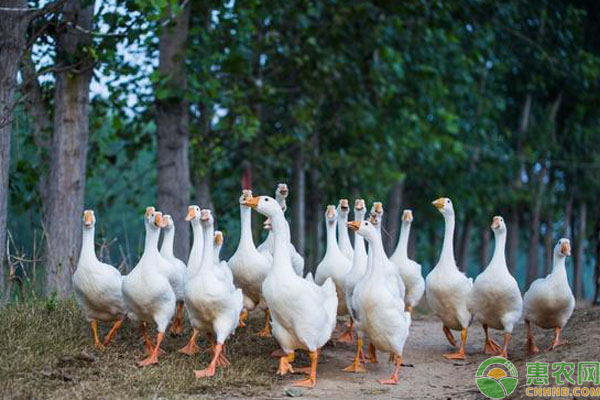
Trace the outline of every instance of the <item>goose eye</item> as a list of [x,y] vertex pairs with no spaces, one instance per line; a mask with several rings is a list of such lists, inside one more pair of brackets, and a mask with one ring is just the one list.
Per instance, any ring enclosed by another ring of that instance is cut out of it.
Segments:
[[269,201],[268,197],[267,199],[266,197],[265,201]]

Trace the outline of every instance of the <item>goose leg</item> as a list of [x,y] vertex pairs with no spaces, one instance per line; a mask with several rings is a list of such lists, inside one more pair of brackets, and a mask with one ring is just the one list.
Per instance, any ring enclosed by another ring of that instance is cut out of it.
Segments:
[[485,334],[485,342],[484,346],[483,353],[487,355],[498,355],[502,350],[502,349],[498,343],[492,338],[491,337],[489,333],[489,329],[488,325],[484,324],[482,324],[483,329]]
[[349,372],[362,373],[367,372],[362,363],[363,341],[362,337],[357,337],[356,354],[352,364],[344,368],[343,367],[343,371]]
[[249,314],[247,310],[245,308],[241,313],[239,317],[238,327],[243,328],[247,326],[245,322],[248,318]]
[[90,321],[90,326],[91,326],[94,343],[94,347],[95,347],[100,350],[104,350],[104,346],[101,342],[99,338],[98,329],[98,320],[94,319]]
[[508,347],[512,336],[511,333],[505,333],[504,336],[504,342],[503,347],[499,355],[501,357],[508,359]]
[[549,351],[553,351],[556,347],[564,345],[568,343],[568,341],[561,341],[560,338],[562,328],[558,327],[556,327],[554,331],[555,333],[553,340],[548,350]]
[[277,375],[278,374],[282,376],[288,373],[294,373],[294,371],[293,367],[291,363],[295,360],[295,354],[293,351],[281,357],[279,361],[279,366],[277,371]]
[[265,325],[263,329],[257,333],[258,336],[266,338],[271,337],[270,315],[270,312],[268,308],[265,311]]
[[395,360],[395,368],[392,375],[389,379],[385,380],[378,380],[378,383],[386,385],[396,385],[398,382],[398,375],[401,369],[402,365],[402,356],[398,354],[396,354],[395,356],[394,354]]
[[171,325],[169,332],[173,335],[177,336],[183,333],[184,326],[183,322],[184,310],[184,305],[183,301],[178,301],[176,305],[176,315]]
[[222,353],[223,349],[223,343],[217,343],[214,347],[213,357],[208,367],[202,370],[198,370],[194,371],[196,378],[210,377],[215,376],[216,368],[219,362],[218,360]]
[[529,354],[536,354],[540,352],[539,348],[535,344],[533,331],[529,320],[525,319],[525,323],[527,332],[527,350]]
[[126,317],[122,317],[122,318],[115,322],[110,330],[106,336],[104,342],[104,346],[107,346],[113,339],[115,337],[118,330],[121,326],[125,318]]
[[376,350],[375,346],[371,343],[370,342],[368,348],[369,358],[370,362],[376,364],[374,363],[378,363]]
[[[216,366],[219,366],[224,367],[229,365],[230,361],[226,358],[225,353],[225,346],[223,343],[222,348],[222,349],[219,354],[216,362]],[[207,336],[209,340],[211,348],[211,352],[212,351],[214,355],[215,350],[216,352],[216,347],[215,342],[213,336],[213,334],[209,332]]]
[[196,341],[199,332],[195,329],[194,328],[191,336],[187,344],[177,352],[191,356],[201,351],[201,349],[197,346]]
[[463,328],[461,331],[461,343],[459,349],[457,353],[449,354],[444,354],[443,357],[447,359],[462,360],[466,359],[465,348],[466,343],[467,339],[467,328]]
[[448,327],[444,325],[443,327],[443,331],[447,339],[451,345],[456,347],[457,345],[456,339],[454,337],[451,331]]
[[307,387],[311,388],[315,386],[316,382],[316,374],[318,359],[318,350],[309,352],[309,357],[311,362],[309,376],[307,379],[295,382],[291,385],[302,387]]
[[337,341],[341,343],[352,343],[354,339],[353,334],[353,321],[351,318],[348,326],[347,326],[345,331],[341,334],[338,336]]
[[158,355],[161,351],[160,346],[164,338],[165,334],[164,332],[159,332],[157,336],[157,340],[156,345],[149,356],[149,357],[137,363],[138,367],[144,367],[158,363]]
[[146,349],[149,355],[150,354],[151,354],[153,350],[153,344],[146,331],[146,323],[142,321],[141,326],[141,331],[142,337],[144,340]]

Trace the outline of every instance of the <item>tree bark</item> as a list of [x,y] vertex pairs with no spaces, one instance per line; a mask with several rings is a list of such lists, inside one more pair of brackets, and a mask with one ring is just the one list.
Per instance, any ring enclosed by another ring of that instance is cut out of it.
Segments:
[[[314,270],[317,266],[320,260],[320,246],[322,242],[322,228],[324,211],[323,202],[323,198],[320,186],[320,173],[315,163],[315,167],[310,170],[309,177],[309,204],[314,205],[308,208],[309,213],[308,220],[309,224],[308,228],[309,232],[309,238],[311,242],[310,251],[308,255],[310,259],[309,267],[314,269],[306,272],[315,272]],[[319,156],[319,132],[314,132],[311,138],[312,156],[313,160],[318,160]]]
[[464,221],[462,230],[461,239],[459,245],[458,262],[458,266],[461,271],[466,271],[468,266],[468,259],[470,247],[470,240],[472,228],[472,218],[468,214]]
[[59,70],[55,75],[54,100],[54,130],[51,145],[51,160],[47,204],[44,215],[46,234],[46,278],[45,293],[66,296],[71,293],[71,275],[75,268],[79,254],[81,241],[81,220],[84,198],[86,160],[89,131],[89,87],[93,71],[93,61],[86,50],[91,43],[91,36],[73,27],[76,25],[86,30],[92,30],[93,21],[94,3],[90,4],[85,8],[81,8],[81,2],[77,0],[68,0],[63,9],[63,19],[69,23],[61,28],[56,38],[57,55],[56,64]]
[[[167,77],[166,81],[161,88],[167,91],[166,95],[158,97],[156,101],[157,147],[158,176],[157,181],[157,203],[159,209],[166,214],[170,214],[177,228],[175,237],[174,254],[185,262],[188,258],[189,246],[189,225],[185,221],[186,210],[190,199],[190,184],[188,154],[189,130],[189,103],[185,96],[187,85],[187,75],[185,69],[186,45],[189,23],[190,7],[187,3],[176,16],[163,29],[160,37],[159,52],[159,65],[158,69],[161,77]],[[171,16],[169,8],[166,16]]]
[[306,184],[306,176],[304,168],[304,153],[302,149],[300,149],[294,161],[293,169],[294,183],[293,223],[292,221],[293,232],[292,238],[297,251],[303,256],[305,253],[305,240],[306,218],[305,200]]
[[490,255],[491,229],[483,229],[481,239],[481,261],[480,259],[481,271],[483,271],[486,267],[490,260]]
[[577,239],[575,243],[574,262],[574,281],[575,297],[579,299],[584,298],[583,285],[583,279],[582,275],[583,271],[584,255],[584,246],[586,235],[587,207],[587,203],[582,199],[579,205],[578,232]]
[[594,304],[600,305],[600,215],[597,216],[596,223],[595,232],[596,244],[595,279],[595,293]]
[[518,205],[513,205],[511,208],[511,212],[510,221],[508,227],[508,267],[513,276],[516,272],[518,263],[520,224],[519,217],[520,213],[520,209]]
[[386,216],[384,220],[384,227],[388,234],[384,238],[384,246],[387,254],[391,254],[394,250],[399,234],[399,222],[401,215],[401,210],[403,198],[403,191],[404,179],[399,179],[393,186],[390,192],[386,209]]
[[[26,32],[29,22],[26,11],[0,11],[0,290],[4,291],[5,276],[7,272],[5,264],[6,250],[6,234],[9,174],[12,121],[12,113],[14,106],[14,95],[17,83],[16,81],[18,72],[19,62],[26,46]],[[0,7],[20,8],[27,9],[27,0],[0,0]]]

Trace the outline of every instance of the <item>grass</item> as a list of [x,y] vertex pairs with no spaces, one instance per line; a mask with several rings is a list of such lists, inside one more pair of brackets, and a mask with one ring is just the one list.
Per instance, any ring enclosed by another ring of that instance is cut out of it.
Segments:
[[[159,365],[141,369],[135,367],[135,362],[145,357],[144,349],[137,326],[131,322],[125,323],[112,344],[104,351],[93,349],[89,325],[73,299],[40,301],[0,308],[0,398],[24,399],[67,398],[136,398],[237,397],[256,396],[269,390],[275,382],[276,360],[269,358],[269,353],[278,347],[274,339],[263,339],[254,334],[262,325],[262,317],[258,315],[251,319],[249,328],[238,329],[227,343],[227,354],[232,363],[228,368],[220,369],[212,379],[197,379],[193,373],[194,369],[204,368],[210,360],[209,351],[190,358],[176,352],[186,343],[190,330],[188,326],[183,337],[167,337],[163,347],[167,353],[161,356]],[[206,339],[202,338],[198,343],[202,349],[209,347]],[[109,327],[104,324],[100,332],[105,334]]]

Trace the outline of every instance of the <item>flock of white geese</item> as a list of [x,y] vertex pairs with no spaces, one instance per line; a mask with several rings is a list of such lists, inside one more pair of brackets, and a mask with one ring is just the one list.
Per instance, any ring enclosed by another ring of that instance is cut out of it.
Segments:
[[[365,373],[364,363],[377,362],[377,350],[388,353],[394,369],[390,379],[378,380],[383,384],[396,384],[402,364],[402,352],[410,332],[411,313],[424,294],[429,307],[442,322],[445,336],[458,352],[442,355],[448,359],[464,359],[468,327],[475,318],[485,330],[484,353],[507,358],[512,329],[523,315],[527,330],[527,346],[530,353],[540,352],[534,342],[532,323],[544,329],[555,329],[549,350],[566,343],[560,339],[561,331],[573,312],[575,301],[568,283],[564,260],[570,255],[570,241],[562,237],[554,249],[552,274],[533,282],[523,298],[516,281],[508,270],[505,257],[506,226],[501,216],[493,217],[491,228],[495,236],[495,249],[489,265],[474,281],[459,270],[455,262],[453,246],[455,215],[450,198],[440,198],[432,202],[445,219],[444,241],[438,263],[424,280],[420,264],[408,258],[407,247],[413,216],[411,210],[404,210],[399,241],[395,252],[388,258],[383,248],[381,232],[383,208],[381,203],[374,203],[368,215],[363,199],[354,201],[354,221],[348,222],[349,200],[341,199],[337,207],[329,204],[325,212],[327,235],[326,252],[314,275],[303,276],[304,261],[291,243],[289,225],[285,217],[287,185],[279,183],[275,197],[254,196],[250,190],[244,190],[240,198],[241,236],[236,252],[227,263],[218,258],[224,235],[214,229],[214,218],[210,210],[190,205],[186,219],[193,228],[193,243],[187,265],[173,255],[174,225],[171,217],[148,206],[145,215],[145,248],[134,270],[124,276],[115,268],[98,260],[94,247],[95,216],[92,210],[84,210],[82,250],[73,281],[76,297],[91,325],[95,347],[102,348],[110,342],[126,318],[139,321],[148,356],[137,364],[141,367],[156,364],[168,325],[173,334],[183,333],[185,309],[193,330],[188,343],[179,351],[190,356],[201,351],[195,342],[199,334],[206,334],[211,343],[212,359],[207,368],[195,371],[198,378],[214,376],[216,368],[229,365],[224,348],[226,341],[238,326],[243,327],[250,311],[257,309],[265,312],[265,326],[258,335],[275,337],[281,348],[272,354],[280,359],[277,373],[301,372],[309,377],[293,384],[312,388],[316,383],[316,372],[320,349],[332,338],[338,316],[349,315],[349,322],[336,340],[351,343],[356,339],[356,355],[345,371]],[[265,216],[265,228],[269,230],[266,241],[256,248],[251,235],[251,209]],[[293,365],[296,350],[308,351],[310,367],[297,369]],[[115,322],[103,341],[98,336],[98,321]],[[503,346],[496,342],[489,334],[489,327],[503,332]],[[158,333],[154,342],[146,332],[148,323],[155,323]],[[161,229],[164,233],[160,251],[158,246]],[[459,345],[452,331],[461,332]],[[354,247],[350,240],[349,230],[354,233]],[[365,354],[363,344],[365,340],[369,343]]]

